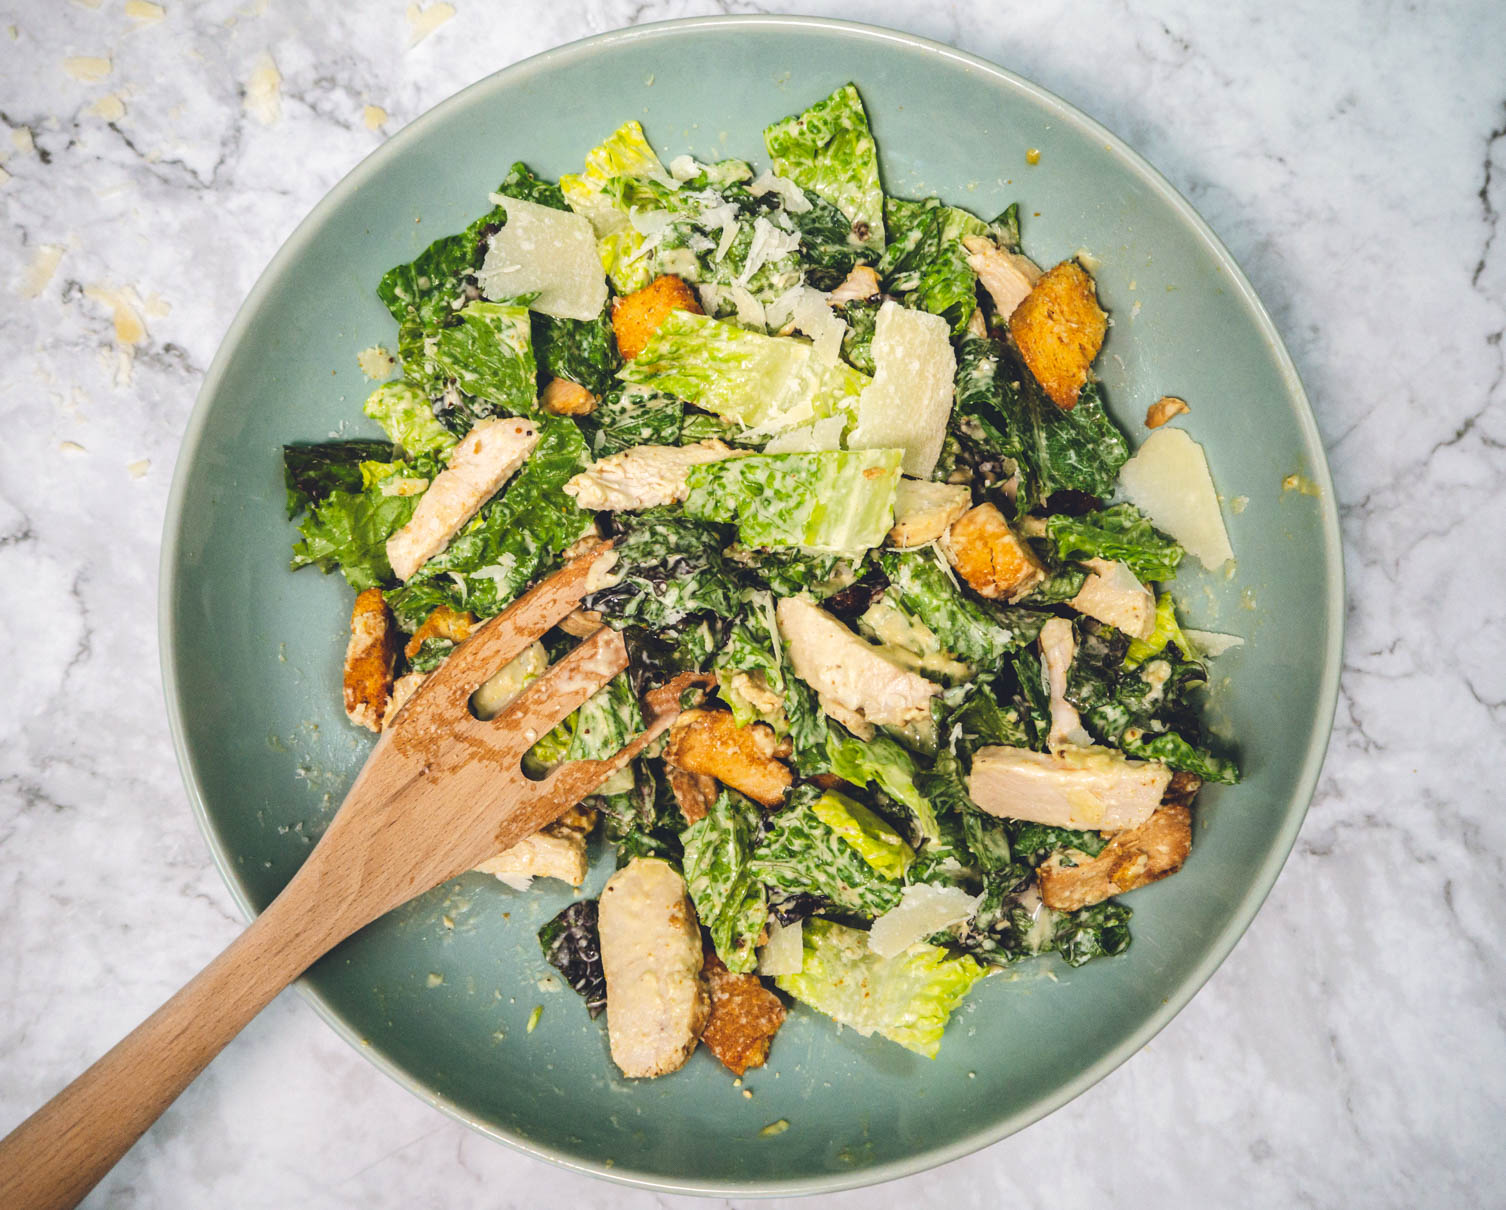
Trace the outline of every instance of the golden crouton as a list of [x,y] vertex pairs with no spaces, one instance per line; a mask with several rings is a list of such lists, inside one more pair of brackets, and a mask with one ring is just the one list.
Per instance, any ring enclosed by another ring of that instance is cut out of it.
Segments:
[[1185,400],[1174,396],[1163,396],[1146,410],[1145,427],[1153,429],[1160,427],[1179,414],[1187,413],[1191,410]]
[[564,378],[553,378],[540,394],[540,405],[547,411],[555,415],[570,416],[586,415],[594,411],[598,401],[594,394],[579,384]]
[[710,992],[710,1015],[700,1037],[706,1046],[727,1068],[740,1077],[750,1068],[762,1066],[766,1061],[772,1040],[785,1019],[785,1010],[779,998],[765,988],[756,974],[732,974],[716,955],[708,950],[705,955],[703,970]]
[[471,613],[452,610],[449,606],[441,605],[432,611],[408,641],[403,653],[411,660],[417,656],[424,642],[432,638],[447,639],[457,644],[463,642],[476,628],[477,620]]
[[677,804],[688,823],[694,824],[705,817],[718,795],[718,786],[715,779],[704,774],[692,773],[673,765],[665,764],[666,779]]
[[356,598],[351,617],[351,637],[348,643],[344,667],[344,702],[346,713],[353,723],[379,732],[391,697],[400,636],[395,620],[380,591],[374,588],[362,591]]
[[793,780],[789,770],[773,757],[777,744],[772,730],[761,722],[739,728],[730,711],[693,709],[683,712],[672,729],[664,753],[665,762],[690,773],[704,774],[716,778],[765,806],[772,807],[781,803]]
[[1159,807],[1143,824],[1116,835],[1095,859],[1076,852],[1076,866],[1062,864],[1063,853],[1055,853],[1037,870],[1043,903],[1057,911],[1074,911],[1174,874],[1181,867],[1191,848],[1190,812],[1185,806],[1175,804]]
[[970,510],[952,524],[940,543],[954,569],[979,595],[993,599],[1019,600],[1044,578],[1044,569],[1026,542],[1015,533],[997,507],[991,504],[982,504]]
[[646,287],[613,301],[612,322],[619,352],[626,359],[631,360],[639,355],[652,335],[671,312],[681,310],[703,315],[702,309],[691,287],[678,276],[664,275],[657,278]]
[[1028,369],[1057,406],[1066,411],[1074,407],[1090,366],[1102,346],[1107,327],[1107,317],[1098,304],[1092,278],[1075,260],[1062,262],[1044,274],[1008,319],[1010,332]]

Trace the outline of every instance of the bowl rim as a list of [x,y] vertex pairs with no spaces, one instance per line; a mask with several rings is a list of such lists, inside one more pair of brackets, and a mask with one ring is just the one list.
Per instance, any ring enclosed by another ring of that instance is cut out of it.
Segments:
[[769,1196],[829,1193],[898,1179],[960,1159],[1041,1120],[1110,1074],[1153,1039],[1195,996],[1232,951],[1265,901],[1290,853],[1312,800],[1332,733],[1340,679],[1345,616],[1345,583],[1340,530],[1330,467],[1307,393],[1273,321],[1237,261],[1203,218],[1155,167],[1105,126],[1046,89],[988,60],[922,36],[860,22],[812,16],[759,14],[680,18],[612,30],[548,49],[488,74],[432,107],[363,158],[300,221],[258,277],[219,343],[191,410],[177,456],[166,508],[159,568],[158,629],[160,668],[174,753],[198,825],[235,904],[248,921],[257,915],[204,797],[187,737],[174,632],[187,481],[205,440],[209,414],[235,349],[284,274],[346,198],[458,110],[504,84],[522,81],[613,46],[736,26],[826,33],[940,57],[992,78],[1027,96],[1058,120],[1098,139],[1115,159],[1175,213],[1221,267],[1273,355],[1310,454],[1308,474],[1319,490],[1326,587],[1324,614],[1328,637],[1319,689],[1316,720],[1279,830],[1247,892],[1194,970],[1124,1041],[1081,1072],[1023,1108],[924,1152],[846,1172],[749,1182],[680,1178],[588,1161],[483,1120],[434,1091],[364,1040],[303,977],[295,985],[329,1026],[367,1060],[406,1089],[460,1122],[525,1154],[582,1174],[659,1192],[711,1196]]

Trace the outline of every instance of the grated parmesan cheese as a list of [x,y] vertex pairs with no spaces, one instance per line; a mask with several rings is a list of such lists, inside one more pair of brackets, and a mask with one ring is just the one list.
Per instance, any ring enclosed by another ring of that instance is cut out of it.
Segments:
[[872,344],[876,375],[858,399],[858,424],[849,441],[849,448],[903,448],[902,468],[906,474],[923,479],[929,478],[939,458],[953,401],[953,383],[956,367],[947,324],[943,317],[902,307],[890,299],[879,309]]

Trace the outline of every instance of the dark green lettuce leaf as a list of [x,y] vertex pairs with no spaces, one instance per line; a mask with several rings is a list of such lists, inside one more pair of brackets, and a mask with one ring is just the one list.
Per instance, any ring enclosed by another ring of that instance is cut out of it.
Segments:
[[963,332],[976,307],[976,276],[967,262],[963,236],[987,234],[988,226],[975,216],[932,197],[919,202],[886,197],[884,205],[888,244],[878,269],[886,292],[902,299],[906,304],[944,317],[956,334]]
[[985,668],[995,666],[1007,655],[1034,641],[1049,615],[1026,609],[987,605],[963,595],[950,572],[932,550],[886,550],[877,560],[890,581],[884,596],[913,617],[924,622],[949,652],[972,664]]
[[1132,910],[1112,899],[1061,916],[1057,921],[1051,947],[1071,966],[1078,967],[1093,959],[1122,953],[1129,948],[1131,940],[1129,926]]
[[763,813],[744,796],[725,788],[705,816],[683,832],[685,880],[699,921],[708,931],[717,955],[732,973],[751,973],[757,962],[756,945],[768,918],[767,894],[750,867],[753,842]]
[[617,351],[611,322],[610,301],[596,319],[580,320],[550,317],[538,312],[531,313],[534,351],[539,371],[543,380],[562,378],[581,385],[600,398],[615,385],[615,374],[622,363]]
[[613,626],[641,625],[656,630],[673,627],[695,614],[709,613],[724,618],[734,618],[741,609],[741,590],[733,567],[722,556],[726,538],[724,528],[692,520],[672,509],[658,508],[621,516],[618,521],[627,528],[613,546],[617,557],[612,573],[617,582],[588,596],[582,604],[601,613]]
[[522,161],[514,163],[498,189],[498,193],[564,211],[570,210],[557,183],[536,176]]
[[1047,535],[1058,559],[1100,558],[1124,563],[1143,581],[1161,581],[1173,578],[1184,555],[1183,548],[1173,539],[1155,528],[1144,514],[1132,504],[1124,503],[1080,516],[1054,515],[1047,519]]
[[847,323],[847,328],[842,337],[841,355],[853,367],[871,376],[876,373],[876,365],[871,348],[876,325],[877,314],[882,302],[882,298],[855,299],[833,307],[834,312]]
[[601,958],[598,925],[598,900],[575,900],[539,930],[538,937],[545,959],[559,971],[569,986],[582,996],[591,1017],[597,1017],[606,1007],[606,986]]
[[769,818],[769,827],[752,854],[750,867],[757,879],[784,892],[813,894],[844,911],[875,917],[897,905],[902,891],[901,884],[876,872],[845,839],[815,815],[812,805],[821,794],[809,785],[796,788],[788,806]]
[[382,277],[377,293],[399,324],[416,321],[421,329],[436,330],[467,298],[467,286],[484,259],[488,237],[505,222],[505,210],[497,205],[469,225],[463,232],[433,241],[413,262],[394,267]]
[[359,463],[364,461],[387,462],[395,456],[392,442],[369,440],[347,440],[313,444],[305,443],[289,444],[282,448],[289,519],[335,492],[359,493],[364,486]]
[[583,423],[594,456],[600,458],[643,444],[675,445],[681,443],[684,404],[672,396],[618,383],[601,396],[597,407]]

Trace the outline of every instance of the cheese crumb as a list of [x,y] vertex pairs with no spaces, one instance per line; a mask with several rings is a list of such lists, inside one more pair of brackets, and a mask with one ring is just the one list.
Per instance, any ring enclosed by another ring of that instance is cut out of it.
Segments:
[[145,477],[149,470],[151,465],[149,459],[140,459],[127,464],[126,468],[130,476],[134,479],[139,479]]
[[788,1129],[790,1124],[788,1119],[782,1118],[768,1124],[759,1131],[760,1137],[773,1137],[783,1133]]
[[361,350],[357,355],[357,362],[363,374],[372,381],[381,381],[389,378],[396,367],[397,361],[391,352],[379,345]]
[[379,106],[369,104],[364,107],[363,114],[363,121],[368,130],[376,131],[385,125],[389,118],[387,111]]
[[1033,166],[1039,164],[1041,157],[1041,152],[1036,148],[1028,148],[1026,154],[1026,159],[1027,163]]
[[166,15],[165,9],[160,5],[147,0],[127,0],[124,9],[125,15],[143,25],[154,24],[163,20]]
[[11,174],[6,171],[3,167],[0,167],[0,186],[4,185],[12,179]]
[[57,263],[63,259],[63,244],[39,244],[38,249],[32,253],[32,262],[21,280],[21,298],[36,298],[45,289],[57,271]]
[[102,303],[111,310],[116,344],[127,349],[145,340],[147,331],[139,310],[142,304],[135,290],[130,287],[116,288],[101,283],[87,286],[84,291],[85,297]]
[[74,56],[63,60],[63,69],[71,78],[84,83],[98,83],[110,75],[112,70],[112,65],[109,57]]
[[444,977],[441,973],[431,972],[427,975],[426,982],[427,988],[436,988],[444,983]]
[[263,52],[245,87],[244,94],[244,108],[263,125],[270,126],[279,120],[281,111],[280,85],[283,79],[270,54]]
[[86,452],[85,447],[78,443],[70,440],[65,440],[59,444],[59,451],[68,454],[81,454]]
[[117,94],[111,93],[103,96],[86,109],[87,114],[100,117],[107,122],[117,122],[124,116],[126,111],[123,103]]
[[453,5],[442,1],[422,7],[416,3],[411,3],[407,6],[406,15],[409,32],[409,47],[415,46],[422,41],[455,16],[456,11]]
[[19,126],[12,130],[12,143],[14,148],[22,154],[31,154],[35,149],[34,139],[29,127]]

